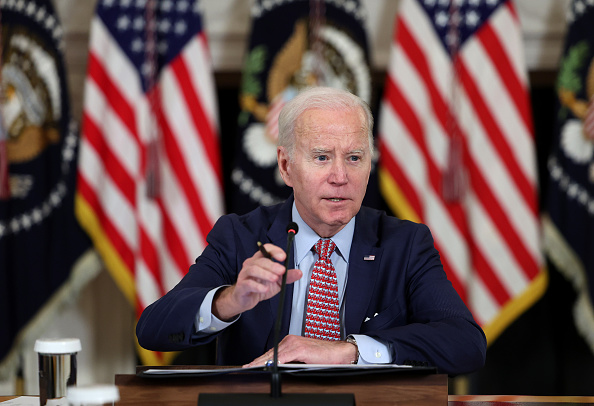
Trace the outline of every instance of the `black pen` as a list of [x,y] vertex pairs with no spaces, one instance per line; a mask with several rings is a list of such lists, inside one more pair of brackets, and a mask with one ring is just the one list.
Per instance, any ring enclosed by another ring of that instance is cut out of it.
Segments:
[[266,250],[263,244],[259,241],[257,241],[257,244],[260,252],[267,258],[271,259],[272,257],[270,253]]

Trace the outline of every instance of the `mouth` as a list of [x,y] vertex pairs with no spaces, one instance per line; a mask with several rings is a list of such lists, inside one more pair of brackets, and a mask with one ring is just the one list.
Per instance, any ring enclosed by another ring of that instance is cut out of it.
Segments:
[[340,202],[345,200],[347,199],[341,198],[326,198],[326,200],[333,202]]

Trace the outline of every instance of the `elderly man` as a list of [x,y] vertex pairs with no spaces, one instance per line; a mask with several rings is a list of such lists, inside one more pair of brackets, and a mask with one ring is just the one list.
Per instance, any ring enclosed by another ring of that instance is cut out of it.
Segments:
[[[481,367],[485,360],[486,342],[484,334],[446,277],[428,228],[423,225],[397,219],[382,212],[361,206],[369,178],[373,151],[372,116],[368,106],[357,97],[345,91],[328,88],[312,88],[301,93],[284,107],[279,118],[278,166],[284,182],[293,189],[293,196],[284,203],[270,207],[262,207],[242,216],[232,214],[221,217],[207,237],[208,246],[176,287],[144,311],[137,326],[138,342],[147,349],[163,351],[179,350],[218,339],[217,363],[231,365],[261,365],[272,358],[273,331],[286,255],[283,249],[287,242],[286,225],[293,221],[300,227],[292,248],[292,262],[287,274],[288,288],[278,358],[280,363],[300,362],[322,364],[361,363],[420,363],[436,366],[441,373],[455,374],[471,372]],[[258,249],[258,241],[263,241],[267,256]]]

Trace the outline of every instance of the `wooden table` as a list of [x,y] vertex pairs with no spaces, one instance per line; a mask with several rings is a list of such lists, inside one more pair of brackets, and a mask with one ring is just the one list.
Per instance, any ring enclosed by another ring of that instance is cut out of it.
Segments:
[[[445,405],[448,398],[447,375],[437,374],[425,374],[396,372],[366,375],[307,377],[282,374],[282,393],[354,393],[357,406],[420,405]],[[261,373],[234,373],[203,377],[145,378],[134,375],[116,375],[115,382],[120,391],[120,405],[142,405],[153,406],[171,404],[182,406],[197,406],[198,393],[270,393],[270,375]]]
[[537,406],[542,405],[547,406],[575,404],[594,404],[594,397],[586,396],[527,396],[505,395],[450,395],[448,398],[448,406]]
[[[504,395],[448,395],[448,406],[541,406],[568,406],[568,404],[594,404],[594,397],[572,396],[526,396]],[[0,402],[6,401],[16,398],[16,396],[0,396]]]

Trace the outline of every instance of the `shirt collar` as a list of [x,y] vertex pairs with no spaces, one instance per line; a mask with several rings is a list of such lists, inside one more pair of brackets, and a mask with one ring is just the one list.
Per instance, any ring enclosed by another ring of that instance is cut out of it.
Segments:
[[[310,251],[313,246],[321,237],[310,227],[309,227],[301,217],[293,201],[292,212],[292,220],[299,226],[299,231],[295,236],[295,265],[299,264]],[[355,217],[353,217],[346,226],[331,238],[338,248],[338,253],[348,264],[350,251],[353,238],[355,225]]]

